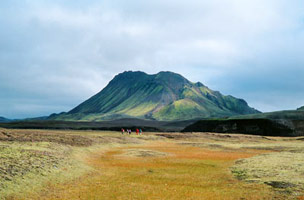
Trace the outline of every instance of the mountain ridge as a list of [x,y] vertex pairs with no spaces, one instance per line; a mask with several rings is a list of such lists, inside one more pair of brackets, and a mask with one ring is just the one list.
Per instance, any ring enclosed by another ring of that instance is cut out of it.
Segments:
[[173,72],[163,71],[152,75],[139,71],[126,71],[115,76],[104,89],[66,113],[51,116],[51,119],[62,120],[73,120],[96,121],[130,117],[164,121],[185,120],[197,118],[220,117],[234,116],[234,115],[259,113],[260,112],[248,106],[245,100],[236,98],[230,95],[226,96],[217,91],[213,91],[203,84],[199,82],[193,83],[188,80],[181,75]]

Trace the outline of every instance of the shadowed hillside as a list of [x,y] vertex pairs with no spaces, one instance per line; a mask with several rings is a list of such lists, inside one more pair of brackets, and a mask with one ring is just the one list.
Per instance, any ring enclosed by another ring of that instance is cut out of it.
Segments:
[[258,111],[248,106],[244,100],[233,97],[229,95],[225,96],[218,92],[210,89],[201,83],[193,83],[178,74],[170,72],[163,72],[153,75],[149,75],[143,72],[135,72],[129,71],[117,75],[102,91],[87,100],[67,113],[63,113],[58,115],[53,115],[48,119],[55,120],[73,120],[96,121],[109,120],[123,118],[137,118],[157,120],[185,120],[198,118],[219,117],[258,113]]
[[186,127],[183,131],[186,132],[208,132],[231,133],[240,133],[257,135],[274,136],[304,136],[304,111],[299,110],[281,111],[274,112],[246,115],[240,116],[236,116],[224,119],[216,119],[202,120],[195,123]]
[[229,119],[276,119],[295,120],[304,120],[304,110],[299,109],[297,110],[291,110],[279,111],[273,112],[261,113],[246,115],[242,115],[229,117]]

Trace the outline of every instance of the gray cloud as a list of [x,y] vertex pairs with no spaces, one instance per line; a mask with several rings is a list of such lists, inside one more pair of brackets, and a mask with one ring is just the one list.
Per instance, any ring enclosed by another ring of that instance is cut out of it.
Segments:
[[117,73],[127,70],[142,70],[152,74],[165,69],[183,74],[192,81],[200,81],[214,89],[246,99],[250,105],[264,111],[291,109],[304,105],[304,96],[303,92],[304,70],[303,48],[304,38],[303,31],[304,3],[299,0],[240,0],[188,1],[159,0],[153,1],[86,1],[52,1],[48,0],[40,1],[29,0],[20,2],[16,0],[0,3],[0,114],[12,118],[31,117],[69,110],[76,105],[102,89]]

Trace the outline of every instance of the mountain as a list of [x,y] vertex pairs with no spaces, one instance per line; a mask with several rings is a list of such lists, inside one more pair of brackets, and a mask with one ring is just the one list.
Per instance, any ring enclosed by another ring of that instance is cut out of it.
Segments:
[[0,117],[0,122],[7,122],[12,121],[8,119],[3,117]]
[[304,106],[301,107],[296,110],[303,111],[304,111]]
[[151,75],[138,71],[134,72],[129,71],[118,74],[113,78],[105,88],[98,93],[68,112],[50,116],[50,119],[61,120],[73,120],[98,121],[132,117],[137,118],[159,120],[167,120],[167,121],[214,117],[224,117],[238,115],[259,113],[260,112],[250,107],[243,99],[239,99],[229,95],[227,96],[222,95],[220,92],[211,90],[206,86],[199,82],[193,83],[182,76],[172,72],[160,72],[157,74]]

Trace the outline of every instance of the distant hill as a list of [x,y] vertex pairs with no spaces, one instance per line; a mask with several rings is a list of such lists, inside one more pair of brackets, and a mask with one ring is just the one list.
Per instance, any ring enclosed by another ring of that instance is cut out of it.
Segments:
[[272,112],[262,113],[252,114],[246,115],[242,115],[229,117],[229,119],[274,119],[299,120],[304,120],[304,110],[300,109],[296,109],[298,110],[289,110]]
[[40,117],[28,118],[17,120],[20,121],[37,121],[44,120],[48,120],[49,116],[42,116]]
[[220,92],[211,90],[206,86],[199,82],[193,83],[182,76],[172,72],[159,72],[158,74],[150,75],[139,71],[135,72],[130,71],[119,74],[113,78],[105,88],[95,95],[68,112],[50,116],[49,120],[72,120],[95,121],[110,120],[124,118],[137,118],[155,120],[167,120],[171,121],[178,120],[186,120],[198,118],[221,117],[225,117],[239,115],[260,113],[258,111],[248,106],[245,100],[236,98],[229,95],[224,97]]
[[304,111],[304,106],[301,107],[296,110],[303,111]]
[[8,122],[12,120],[2,117],[0,117],[0,122]]
[[232,133],[238,133],[258,135],[271,136],[304,136],[304,110],[300,109],[292,110],[264,113],[245,115],[235,116],[223,119],[215,119],[201,120],[194,123],[186,127],[183,131],[186,132],[209,132]]

